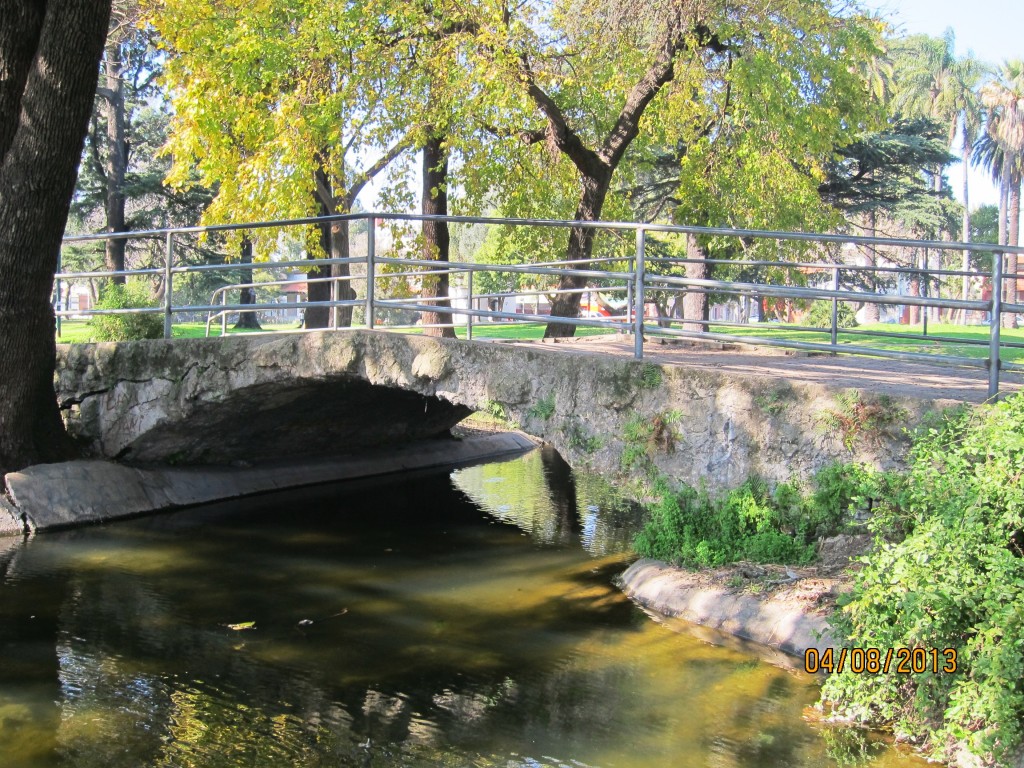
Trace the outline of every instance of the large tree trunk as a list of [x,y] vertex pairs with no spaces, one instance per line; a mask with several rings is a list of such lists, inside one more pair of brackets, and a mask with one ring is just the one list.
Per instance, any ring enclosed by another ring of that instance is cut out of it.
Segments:
[[[318,224],[320,249],[331,259],[348,259],[350,254],[349,221],[325,221]],[[326,306],[306,309],[304,326],[308,329],[320,329],[331,327],[331,309]],[[348,277],[350,273],[349,264],[317,265],[306,274],[311,279],[327,277]],[[309,282],[307,294],[309,301],[330,301],[332,297],[332,282]],[[339,300],[355,300],[355,292],[349,280],[342,280],[337,283],[337,296]],[[352,318],[352,306],[336,307],[338,327],[350,327]],[[320,216],[330,216],[332,205],[321,197],[321,193],[315,193]],[[317,170],[318,188],[328,193],[332,187],[325,171]],[[339,206],[345,213],[350,210],[352,201],[346,197]]]
[[[582,191],[575,218],[576,221],[594,222],[599,220],[611,181],[613,169],[603,166],[596,166],[592,175],[584,176],[582,180]],[[573,261],[575,269],[587,269],[593,252],[595,230],[591,228],[575,227],[570,229],[566,260]],[[579,316],[581,293],[557,294],[551,306],[551,316],[575,318]],[[576,325],[552,322],[547,325],[544,338],[558,338],[573,337]],[[586,284],[586,278],[568,275],[560,278],[558,285],[559,290],[582,289]]]
[[[869,301],[864,303],[864,321],[868,324],[880,322],[880,305]],[[869,237],[877,237],[877,212],[872,208],[866,213],[867,233]],[[869,267],[877,268],[878,264],[877,249],[875,245],[867,245],[865,255]],[[872,271],[867,274],[872,292],[877,293],[879,288],[876,271]]]
[[[105,48],[104,72],[105,86],[103,93],[105,103],[108,161],[105,173],[106,189],[105,212],[108,232],[124,232],[126,227],[125,206],[125,181],[128,159],[128,151],[126,129],[124,75],[120,43],[112,39]],[[105,264],[109,271],[124,271],[125,265],[126,239],[112,239],[105,242]],[[114,283],[125,284],[125,276],[112,277]]]
[[110,0],[15,0],[4,3],[0,28],[0,184],[0,326],[0,475],[37,463],[63,459],[73,454],[57,406],[53,385],[55,358],[55,317],[50,302],[53,280],[98,77],[98,66],[110,13]]
[[[256,312],[240,311],[234,329],[262,330]],[[253,247],[250,239],[244,235],[240,248],[240,261],[244,264],[253,264]],[[240,288],[238,304],[243,305],[256,304],[256,288]],[[239,282],[244,284],[253,282],[253,269],[238,270]]]
[[[709,314],[708,294],[702,290],[688,290],[684,296],[683,303],[683,309],[684,317],[683,330],[699,332],[705,332],[708,328],[701,321],[708,321]],[[687,261],[685,265],[685,276],[689,279],[708,279],[710,272],[709,264],[701,260],[709,258],[694,235],[688,234],[686,238]]]
[[[448,152],[442,136],[431,134],[423,149],[423,163],[422,214],[448,216],[447,180],[448,168]],[[441,263],[448,263],[450,254],[450,236],[448,224],[444,221],[423,221],[423,260],[435,260]],[[450,307],[449,294],[449,275],[445,273],[438,275],[425,275],[422,279],[421,298],[445,297],[443,301],[425,302],[440,307]],[[452,323],[453,314],[439,312],[422,312],[421,317],[425,335],[455,338],[454,327],[434,328],[425,326]]]

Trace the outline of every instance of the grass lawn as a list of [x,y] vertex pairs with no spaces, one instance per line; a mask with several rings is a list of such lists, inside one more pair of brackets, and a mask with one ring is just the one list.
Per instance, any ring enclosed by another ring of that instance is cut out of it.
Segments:
[[[546,325],[542,323],[483,323],[474,325],[473,332],[474,338],[495,338],[529,340],[542,338]],[[85,343],[93,340],[89,320],[63,320],[58,343]],[[172,329],[172,338],[201,338],[205,336],[205,323],[191,322],[193,323],[176,323]],[[283,332],[300,330],[295,322],[283,324],[263,324],[263,331]],[[580,326],[577,332],[577,337],[614,333],[615,330]],[[210,330],[210,336],[221,336],[220,325],[213,325]],[[422,328],[403,329],[402,333],[421,334]],[[466,331],[464,327],[456,328],[456,333],[459,338],[466,338]],[[255,332],[248,330],[236,330],[228,326],[228,334]],[[379,329],[386,330],[386,326]]]
[[[920,337],[921,325],[876,324],[859,326],[853,331],[873,331],[895,334],[891,337],[861,335],[840,330],[838,337],[839,344],[847,344],[888,350],[947,355],[984,359],[988,357],[989,326],[980,326],[928,323],[928,337],[944,337],[942,341]],[[774,339],[824,343],[828,344],[831,336],[826,328],[819,332],[796,331],[775,327],[768,322],[745,328],[711,328],[712,332],[734,335],[747,335]],[[1024,362],[1024,348],[1002,347],[1001,358],[1007,362]],[[1024,329],[1005,329],[1001,330],[1001,342],[1024,343]],[[953,339],[980,342],[984,344],[959,343],[944,339]]]
[[[91,328],[88,320],[63,320],[61,324],[61,334],[57,339],[57,343],[83,343],[93,341]],[[172,329],[172,338],[201,338],[205,336],[205,323],[195,322],[188,323],[176,323]],[[299,330],[295,322],[285,324],[269,324],[263,326],[264,331],[290,331]],[[219,325],[212,325],[210,331],[210,336],[221,336],[221,330]],[[228,326],[228,334],[255,332],[248,330],[235,330]]]

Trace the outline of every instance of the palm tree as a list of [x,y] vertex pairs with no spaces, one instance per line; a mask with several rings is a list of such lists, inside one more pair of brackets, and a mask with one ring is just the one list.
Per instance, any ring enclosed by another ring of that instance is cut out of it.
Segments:
[[[981,91],[982,102],[987,109],[986,132],[992,146],[984,142],[980,147],[985,153],[985,163],[994,176],[998,172],[1000,187],[1000,203],[999,244],[1016,246],[1019,241],[1021,175],[1021,164],[1024,157],[1024,60],[1011,60],[1003,63],[992,79],[984,85]],[[1016,303],[1017,298],[1017,279],[1013,277],[1005,283],[1005,300]],[[1018,260],[1016,254],[1007,254],[1007,272],[1016,275]],[[1009,314],[1005,320],[1008,327],[1016,327],[1016,314]]]
[[[970,162],[972,148],[981,124],[981,111],[976,89],[986,68],[970,51],[965,57],[957,58],[954,52],[955,40],[953,29],[947,29],[942,38],[919,35],[906,38],[896,49],[897,79],[896,108],[907,116],[918,115],[932,118],[945,126],[948,134],[947,147],[952,148],[958,129],[962,130],[963,140],[961,154],[964,170],[963,190],[964,202],[962,236],[963,242],[969,242],[970,234],[969,190],[966,170]],[[933,188],[936,193],[942,191],[942,168],[936,168],[933,178]],[[961,292],[964,299],[968,297],[969,277],[963,275]],[[969,252],[962,253],[962,270],[969,271]],[[967,320],[965,312],[961,322]]]

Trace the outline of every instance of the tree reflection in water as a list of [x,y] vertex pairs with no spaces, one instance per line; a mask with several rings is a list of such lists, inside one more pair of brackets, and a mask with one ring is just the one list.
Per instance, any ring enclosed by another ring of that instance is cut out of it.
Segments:
[[[817,695],[814,680],[665,629],[646,618],[610,584],[622,567],[628,515],[594,525],[603,508],[553,457],[535,453],[516,461],[444,474],[427,474],[292,492],[108,526],[38,537],[16,548],[0,573],[0,633],[5,661],[0,670],[0,764],[17,768],[155,766],[485,766],[832,765],[824,738],[800,716]],[[889,749],[867,755],[867,764],[885,766],[897,756]]]

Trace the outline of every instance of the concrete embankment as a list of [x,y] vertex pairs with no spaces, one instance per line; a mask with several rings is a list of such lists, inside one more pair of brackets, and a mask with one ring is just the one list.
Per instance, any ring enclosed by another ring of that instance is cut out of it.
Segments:
[[791,655],[802,656],[808,648],[825,649],[833,644],[825,616],[809,613],[800,607],[786,602],[735,593],[723,587],[705,584],[693,573],[651,559],[641,559],[628,568],[621,578],[621,587],[625,594],[646,608],[668,617],[680,619],[770,647]]
[[439,438],[348,456],[304,460],[300,463],[279,463],[248,467],[135,467],[102,460],[82,460],[33,466],[5,476],[6,499],[0,498],[0,536],[59,529],[306,485],[511,458],[536,448],[537,443],[522,433],[508,432],[455,439]]

